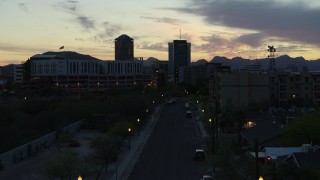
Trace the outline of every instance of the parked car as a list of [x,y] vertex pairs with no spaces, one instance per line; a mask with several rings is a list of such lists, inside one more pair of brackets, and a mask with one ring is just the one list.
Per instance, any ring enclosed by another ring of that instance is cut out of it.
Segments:
[[202,149],[196,149],[196,151],[194,155],[194,160],[204,160],[206,156],[205,153],[206,152]]
[[176,99],[171,99],[167,102],[165,103],[167,104],[172,104],[176,102]]
[[214,180],[213,176],[207,175],[203,175],[201,179],[202,180]]
[[191,111],[187,111],[186,114],[186,118],[192,118],[192,114]]

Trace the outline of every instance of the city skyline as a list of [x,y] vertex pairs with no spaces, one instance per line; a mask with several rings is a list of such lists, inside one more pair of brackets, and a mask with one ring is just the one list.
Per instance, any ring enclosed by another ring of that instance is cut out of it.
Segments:
[[277,55],[287,54],[294,57],[302,56],[309,60],[320,59],[319,49],[320,41],[318,34],[320,27],[318,20],[320,16],[320,3],[315,0],[298,1],[292,0],[274,0],[270,1],[260,0],[251,1],[247,0],[233,0],[229,1],[213,0],[167,0],[163,1],[149,0],[123,0],[107,2],[98,1],[52,0],[39,1],[31,0],[26,2],[19,0],[0,0],[0,21],[2,22],[0,44],[0,65],[23,62],[35,54],[39,54],[49,51],[59,51],[59,47],[64,46],[64,50],[73,51],[90,55],[105,60],[114,60],[114,39],[123,34],[127,34],[135,40],[135,57],[153,57],[163,60],[168,60],[168,42],[180,38],[180,28],[182,38],[192,43],[191,54],[191,61],[202,59],[211,60],[214,56],[239,57],[254,59],[268,56],[267,45],[274,45],[277,49]]

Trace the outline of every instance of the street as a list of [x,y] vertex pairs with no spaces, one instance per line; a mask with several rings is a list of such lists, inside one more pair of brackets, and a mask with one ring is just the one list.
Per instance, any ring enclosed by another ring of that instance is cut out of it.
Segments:
[[197,136],[192,118],[186,118],[186,111],[183,102],[178,102],[174,104],[163,105],[163,109],[156,126],[142,152],[128,179],[131,180],[150,180],[148,179],[158,180],[199,179],[205,170],[205,162],[201,162],[193,160],[193,156],[196,148],[200,148],[204,141],[198,136]]

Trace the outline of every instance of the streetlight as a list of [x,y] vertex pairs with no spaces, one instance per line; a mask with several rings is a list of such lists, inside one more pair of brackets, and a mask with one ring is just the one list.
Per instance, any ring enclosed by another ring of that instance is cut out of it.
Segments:
[[295,101],[296,95],[294,93],[292,96],[292,105],[294,106],[295,105]]
[[146,109],[146,113],[150,112],[148,111],[150,110]]
[[203,114],[205,110],[203,108],[202,110]]
[[131,148],[130,141],[130,137],[129,137],[131,132],[131,128],[128,128],[128,136],[129,134],[128,139],[128,144],[129,150]]
[[82,180],[82,177],[80,176],[79,175],[78,180]]
[[199,103],[198,99],[197,102],[196,100],[197,104]]
[[261,175],[258,180],[263,180],[263,177]]
[[138,130],[138,136],[140,132],[140,123],[139,125],[140,119],[138,117],[137,122],[137,124],[138,128],[137,126]]

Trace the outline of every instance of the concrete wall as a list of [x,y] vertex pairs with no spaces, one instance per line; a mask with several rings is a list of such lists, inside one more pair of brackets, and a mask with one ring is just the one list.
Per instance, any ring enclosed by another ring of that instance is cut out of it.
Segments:
[[69,125],[63,128],[58,131],[55,131],[48,134],[37,139],[20,146],[2,154],[0,154],[0,164],[1,164],[5,167],[22,160],[29,156],[34,154],[38,152],[39,150],[47,147],[51,145],[55,140],[57,136],[58,132],[61,133],[66,133],[71,134],[75,132],[79,129],[82,122],[83,121],[79,121],[77,122]]

